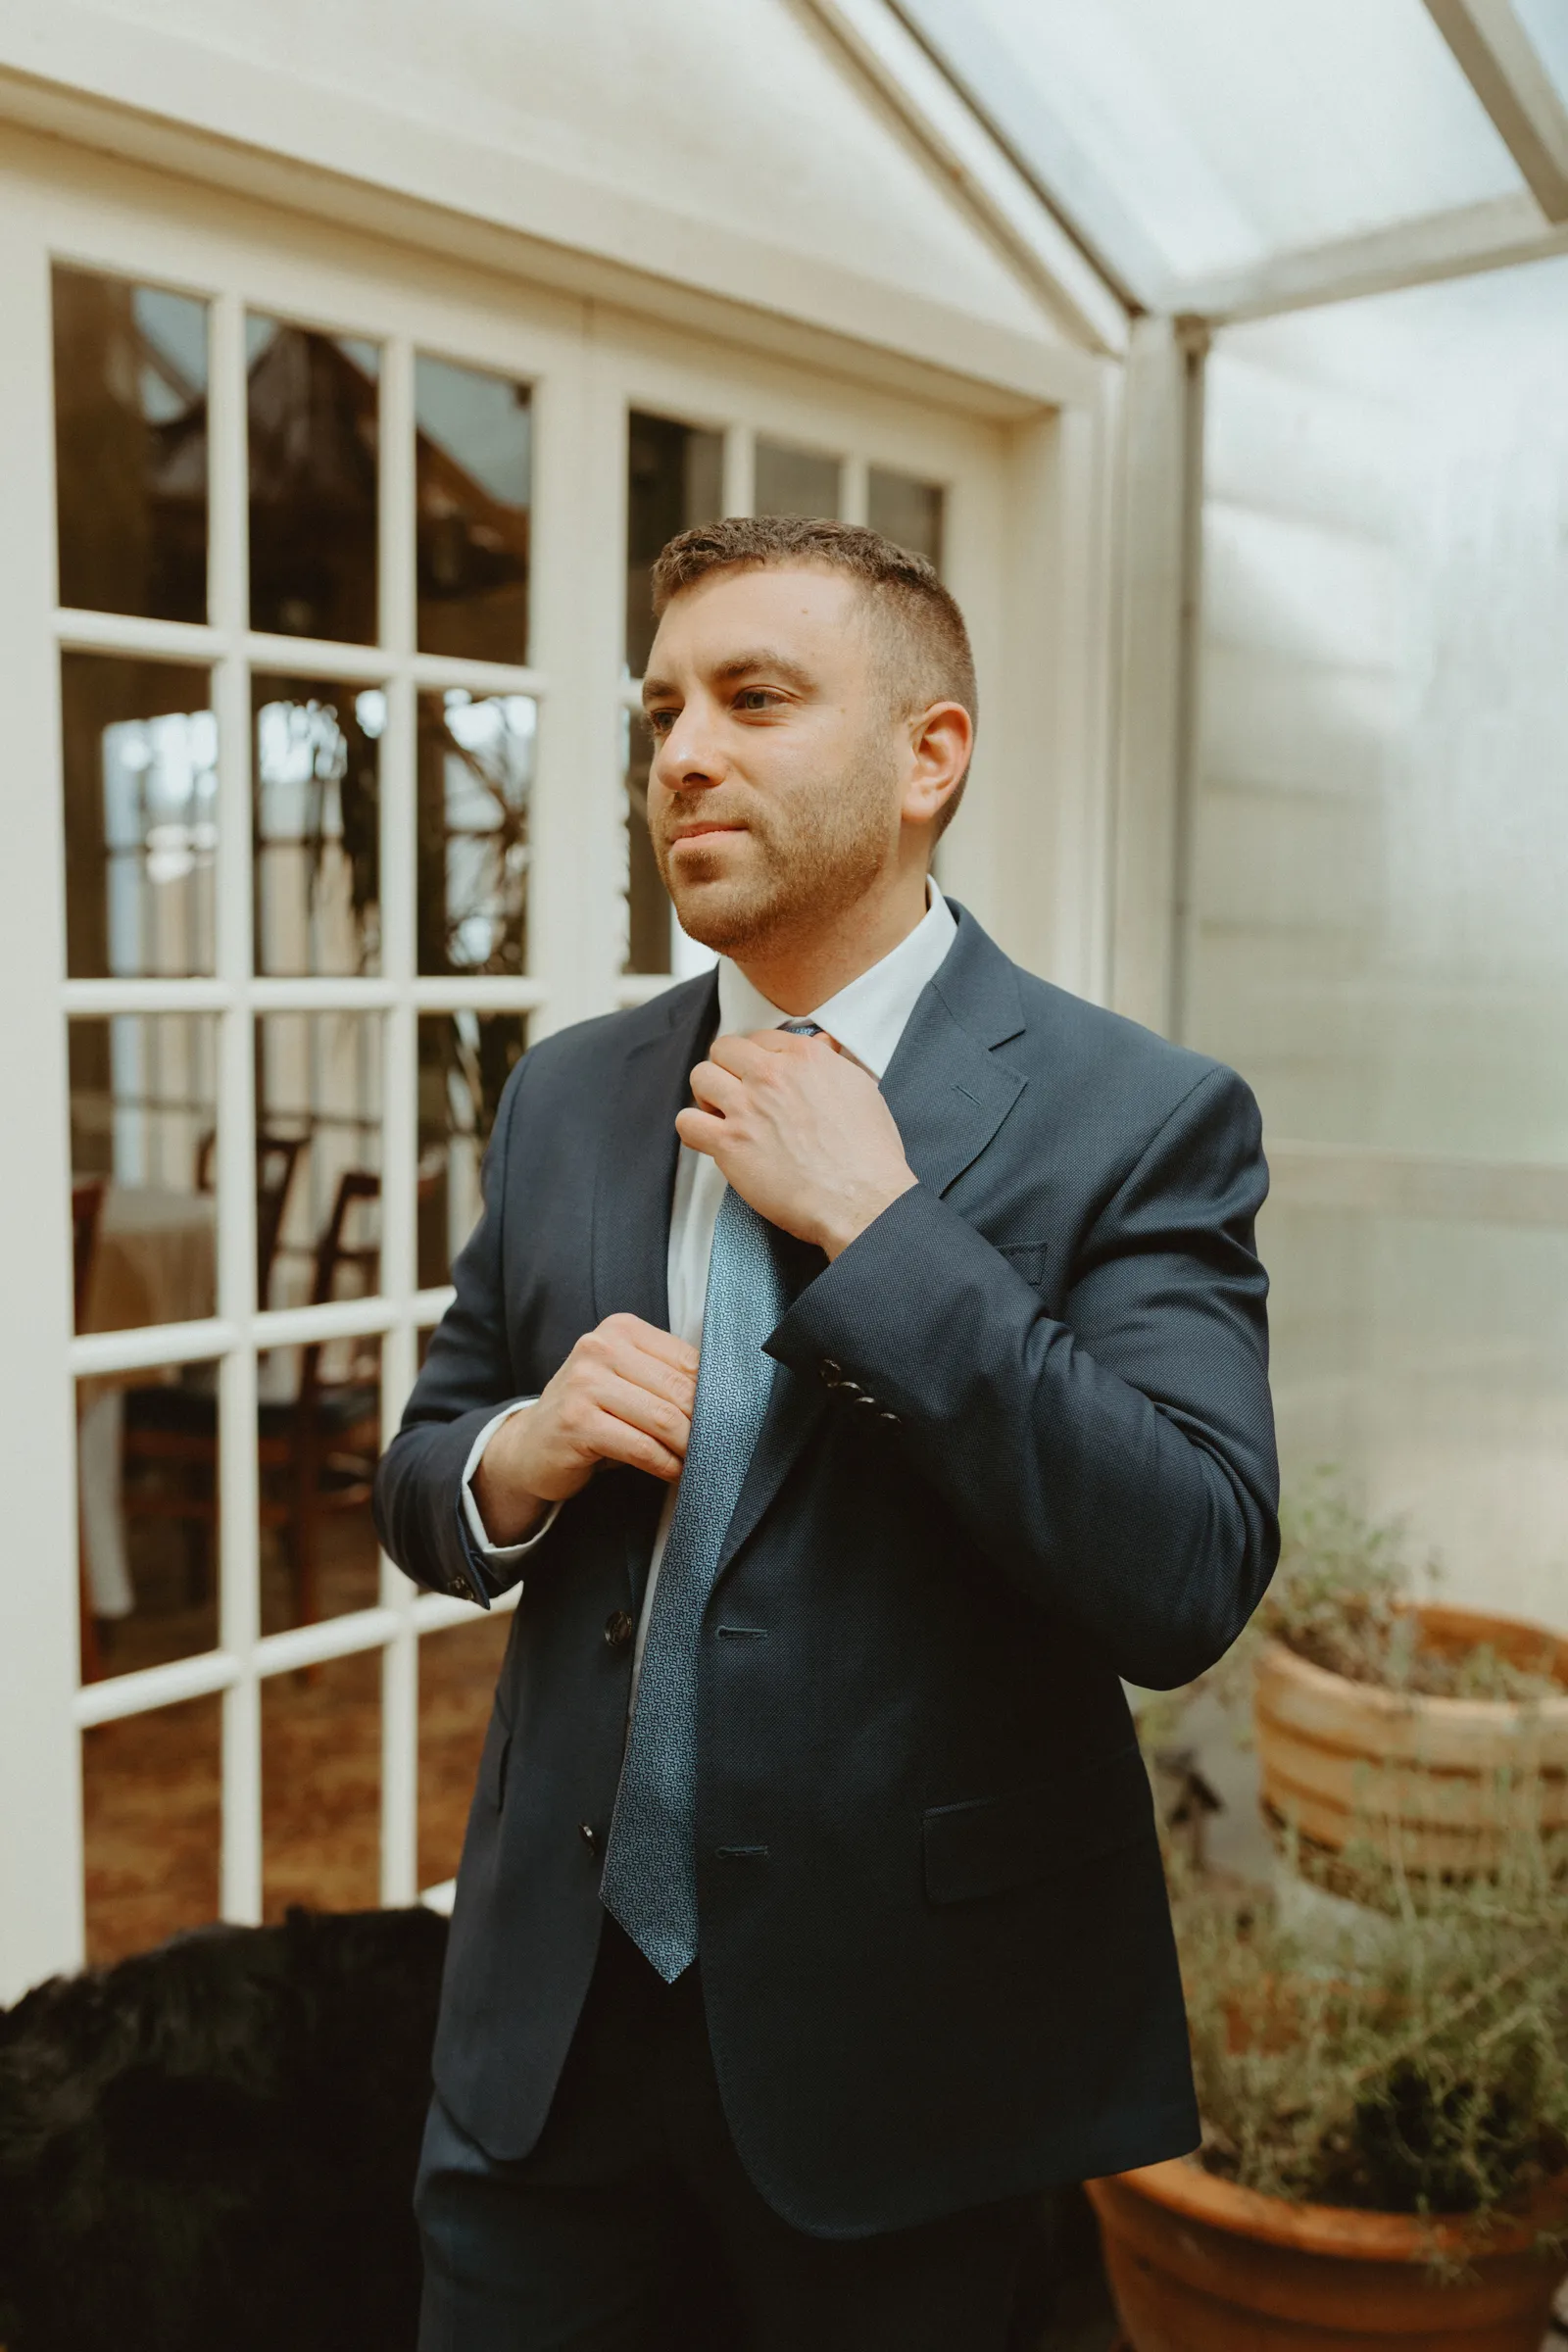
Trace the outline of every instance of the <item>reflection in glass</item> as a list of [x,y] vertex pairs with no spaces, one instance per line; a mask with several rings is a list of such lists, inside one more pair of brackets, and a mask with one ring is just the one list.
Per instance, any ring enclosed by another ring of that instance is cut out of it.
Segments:
[[77,1331],[103,1331],[192,1320],[213,1314],[216,1307],[215,1205],[212,1193],[216,1111],[217,1023],[212,1015],[169,1013],[73,1019],[69,1024],[75,1312]]
[[85,1680],[136,1670],[218,1647],[218,1391],[216,1363],[196,1363],[83,1379],[76,1387],[78,1526],[83,1608],[82,1644]]
[[943,551],[944,494],[940,486],[875,466],[868,470],[868,525],[899,546],[927,558],[940,572]]
[[424,1636],[419,1642],[418,1696],[418,1885],[423,1890],[455,1877],[495,1687],[512,1626],[508,1616],[489,1616],[471,1625],[463,1625]]
[[201,976],[215,969],[214,868],[218,836],[217,734],[207,669],[70,651],[62,656],[63,777],[68,973],[73,977]]
[[376,640],[377,470],[379,352],[373,343],[320,332],[253,313],[246,320],[248,384],[250,619],[254,629],[357,644]]
[[[376,1013],[329,1012],[266,1014],[257,1020],[256,1129],[272,1147],[275,1227],[261,1302],[272,1309],[375,1291],[378,1275],[381,1118],[381,1022]],[[340,1206],[345,1220],[336,1243],[326,1247]],[[355,1251],[352,1281],[342,1251]],[[281,1164],[289,1145],[294,1156],[285,1170]]]
[[517,663],[528,660],[531,466],[531,398],[528,385],[421,354],[416,359],[417,645],[422,652]]
[[307,1675],[287,1673],[270,1677],[261,1685],[264,1920],[279,1921],[292,1903],[318,1909],[350,1910],[373,1907],[379,1899],[381,1718],[379,1651],[369,1651],[327,1662]]
[[261,675],[253,679],[254,760],[253,805],[256,970],[282,975],[373,973],[379,969],[378,742],[386,720],[385,691]]
[[216,1921],[220,1905],[221,1701],[216,1694],[146,1712],[86,1730],[82,1736],[86,1960],[96,1968],[161,1943],[172,1935]]
[[760,439],[756,444],[755,511],[759,515],[836,516],[839,508],[840,466],[837,458],[817,452]]
[[422,973],[481,972],[520,974],[527,966],[528,814],[535,760],[537,706],[530,698],[515,695],[473,698],[464,689],[420,693],[417,705],[417,969]]
[[53,309],[59,601],[65,607],[199,622],[207,619],[208,460],[206,303],[120,278],[56,265],[53,274]]
[[626,944],[623,969],[630,973],[662,973],[671,970],[673,911],[658,868],[648,822],[648,788],[654,749],[652,733],[640,712],[625,711],[622,718],[623,771],[626,795],[625,837],[626,874],[624,892]]
[[670,419],[633,411],[629,416],[625,662],[628,676],[642,677],[656,628],[650,597],[650,567],[666,542],[680,531],[718,516],[722,509],[722,434]]
[[417,1287],[425,1289],[447,1284],[452,1260],[475,1225],[481,1205],[480,1169],[506,1081],[527,1045],[527,1020],[522,1013],[466,1011],[418,1015],[417,1144]]
[[[258,1410],[261,1550],[261,1623],[266,1634],[373,1606],[379,1593],[379,1553],[369,1506],[371,1481],[380,1446],[380,1341],[372,1335],[270,1352]],[[372,1235],[374,1196],[345,1182],[319,1249],[324,1269],[318,1303],[374,1291],[377,1253]]]

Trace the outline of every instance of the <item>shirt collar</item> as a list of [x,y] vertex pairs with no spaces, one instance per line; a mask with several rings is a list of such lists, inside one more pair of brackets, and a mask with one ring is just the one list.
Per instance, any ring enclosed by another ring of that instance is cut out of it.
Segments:
[[944,960],[957,929],[956,921],[934,879],[927,877],[928,903],[925,916],[897,947],[808,1015],[791,1016],[781,1011],[757,990],[735,962],[721,957],[718,964],[719,1034],[735,1034],[779,1025],[792,1018],[810,1018],[880,1082],[921,993]]

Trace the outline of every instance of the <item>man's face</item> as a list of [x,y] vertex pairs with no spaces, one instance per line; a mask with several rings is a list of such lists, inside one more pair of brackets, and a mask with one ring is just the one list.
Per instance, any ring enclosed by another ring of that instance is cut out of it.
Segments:
[[825,923],[865,895],[898,855],[908,726],[892,710],[862,594],[854,580],[833,571],[804,566],[717,572],[674,599],[662,617],[650,657],[643,696],[656,745],[649,789],[650,825],[658,865],[687,934],[721,953],[775,951]]

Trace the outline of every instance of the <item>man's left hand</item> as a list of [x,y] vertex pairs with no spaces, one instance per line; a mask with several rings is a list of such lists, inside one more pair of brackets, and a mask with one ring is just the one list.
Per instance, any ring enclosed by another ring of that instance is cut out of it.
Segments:
[[874,1080],[824,1037],[806,1037],[772,1028],[744,1036],[720,1036],[691,1077],[696,1105],[678,1113],[676,1124],[682,1143],[712,1157],[731,1186],[763,1217],[834,1257],[917,1179],[907,1164],[896,1123]]

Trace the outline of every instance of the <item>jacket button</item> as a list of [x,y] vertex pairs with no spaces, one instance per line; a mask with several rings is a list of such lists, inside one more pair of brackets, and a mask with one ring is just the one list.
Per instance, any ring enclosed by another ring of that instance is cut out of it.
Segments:
[[591,1854],[597,1852],[599,1844],[599,1835],[591,1824],[585,1822],[578,1825],[579,1835]]
[[900,1418],[894,1411],[884,1409],[879,1412],[879,1419],[882,1423],[894,1427],[902,1426]]
[[858,1384],[848,1378],[844,1378],[835,1384],[840,1392],[855,1401],[864,1401],[865,1393]]
[[616,1610],[608,1617],[604,1629],[604,1642],[612,1649],[622,1649],[632,1640],[635,1630],[635,1621],[629,1613],[623,1610]]
[[880,1413],[883,1409],[877,1399],[863,1392],[857,1392],[855,1400],[858,1407],[863,1410],[868,1410]]
[[842,1368],[833,1358],[823,1358],[819,1365],[819,1375],[824,1385],[831,1389],[840,1385],[842,1381]]
[[452,1596],[468,1599],[473,1597],[473,1590],[468,1581],[461,1576],[453,1578],[446,1589]]

